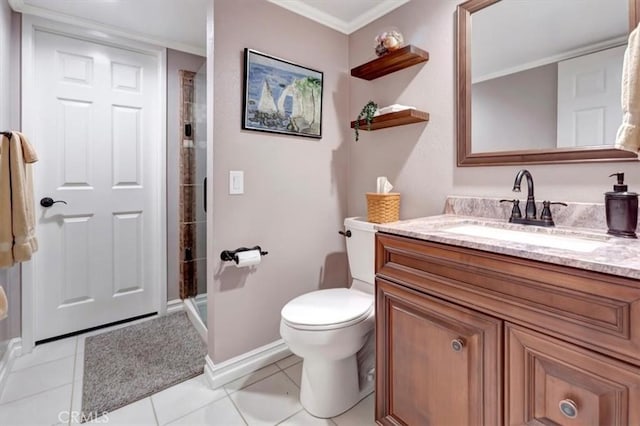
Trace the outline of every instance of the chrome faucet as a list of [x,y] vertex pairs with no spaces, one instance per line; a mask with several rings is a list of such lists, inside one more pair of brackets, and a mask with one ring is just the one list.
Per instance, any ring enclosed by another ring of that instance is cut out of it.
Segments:
[[533,178],[530,172],[525,169],[521,169],[517,174],[514,183],[512,191],[515,192],[519,192],[521,191],[520,187],[523,176],[527,178],[527,200],[525,210],[525,219],[536,219],[536,209],[534,193],[534,185]]

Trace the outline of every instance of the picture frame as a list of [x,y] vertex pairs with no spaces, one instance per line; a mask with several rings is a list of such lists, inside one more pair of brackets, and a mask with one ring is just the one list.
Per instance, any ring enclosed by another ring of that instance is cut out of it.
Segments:
[[242,129],[322,139],[323,72],[313,69],[251,49],[244,48],[244,91]]

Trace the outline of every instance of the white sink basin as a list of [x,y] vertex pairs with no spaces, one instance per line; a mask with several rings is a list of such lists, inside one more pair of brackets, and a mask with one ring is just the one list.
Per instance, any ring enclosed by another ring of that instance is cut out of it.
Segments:
[[462,224],[443,229],[445,232],[475,237],[480,237],[512,242],[555,248],[580,252],[590,252],[596,249],[607,245],[606,241],[585,237],[585,238],[573,235],[566,235],[523,231],[473,224]]

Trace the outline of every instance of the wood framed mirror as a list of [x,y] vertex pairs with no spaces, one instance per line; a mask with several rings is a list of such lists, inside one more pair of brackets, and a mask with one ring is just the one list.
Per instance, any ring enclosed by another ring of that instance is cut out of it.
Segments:
[[[617,126],[621,125],[620,94],[622,60],[629,32],[637,26],[640,18],[640,0],[471,0],[457,6],[457,166],[479,166],[616,161],[637,161],[637,154],[613,148]],[[586,105],[574,92],[600,92],[604,88],[618,91],[600,96],[594,105]],[[587,62],[601,68],[591,71]]]

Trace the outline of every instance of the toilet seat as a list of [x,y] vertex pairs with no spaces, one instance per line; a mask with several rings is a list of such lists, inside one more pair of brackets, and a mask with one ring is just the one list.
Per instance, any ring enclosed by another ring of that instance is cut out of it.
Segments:
[[292,328],[303,330],[329,330],[347,327],[358,323],[369,317],[372,313],[374,300],[372,295],[355,290],[340,288],[315,291],[296,297],[285,305],[281,311],[282,321]]

